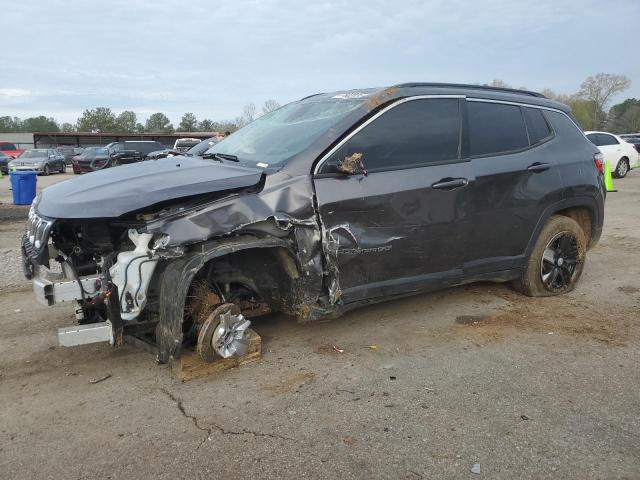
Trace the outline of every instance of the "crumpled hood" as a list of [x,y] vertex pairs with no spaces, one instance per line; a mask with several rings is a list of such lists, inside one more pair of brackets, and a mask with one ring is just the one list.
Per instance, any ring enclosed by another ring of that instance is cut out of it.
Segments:
[[36,208],[41,215],[52,218],[95,218],[118,217],[126,213],[164,201],[183,197],[251,186],[259,183],[262,173],[261,169],[244,167],[197,158],[178,156],[154,161],[147,161],[105,169],[53,185],[44,189]]

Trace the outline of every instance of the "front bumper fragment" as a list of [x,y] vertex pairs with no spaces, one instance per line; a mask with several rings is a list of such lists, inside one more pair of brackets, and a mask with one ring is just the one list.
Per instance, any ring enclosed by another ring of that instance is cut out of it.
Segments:
[[58,341],[61,346],[69,347],[94,343],[105,342],[114,343],[113,329],[110,321],[59,328],[58,331]]
[[101,276],[97,275],[82,277],[78,280],[72,280],[65,278],[58,281],[53,280],[36,275],[33,278],[33,287],[34,293],[38,302],[46,306],[51,306],[57,303],[70,302],[82,300],[92,297],[99,292],[102,280]]

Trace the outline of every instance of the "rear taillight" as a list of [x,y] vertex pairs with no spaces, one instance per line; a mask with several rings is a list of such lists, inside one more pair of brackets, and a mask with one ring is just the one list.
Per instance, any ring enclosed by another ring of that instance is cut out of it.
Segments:
[[595,153],[593,159],[594,157],[594,162],[597,169],[599,173],[603,173],[604,171],[604,158],[602,153]]

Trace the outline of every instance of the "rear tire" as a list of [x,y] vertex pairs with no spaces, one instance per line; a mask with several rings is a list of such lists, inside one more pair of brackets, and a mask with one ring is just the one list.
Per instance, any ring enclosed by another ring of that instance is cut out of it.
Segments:
[[518,291],[528,296],[536,297],[553,296],[569,292],[573,290],[582,273],[586,256],[586,235],[577,222],[569,217],[558,215],[553,215],[542,230],[528,259],[525,269],[520,278],[514,281],[512,285]]
[[64,162],[61,167],[60,172],[61,174],[65,174],[66,172],[66,165]]
[[612,172],[614,177],[617,178],[624,178],[627,174],[629,172],[630,168],[629,160],[625,157],[619,161],[614,172]]

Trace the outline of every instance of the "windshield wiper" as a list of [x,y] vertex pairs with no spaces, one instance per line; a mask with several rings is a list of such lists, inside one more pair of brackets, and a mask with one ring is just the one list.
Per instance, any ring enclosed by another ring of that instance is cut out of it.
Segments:
[[203,155],[203,158],[211,159],[215,159],[219,161],[226,160],[235,162],[239,162],[238,157],[234,155],[229,154],[215,153],[211,153]]

